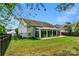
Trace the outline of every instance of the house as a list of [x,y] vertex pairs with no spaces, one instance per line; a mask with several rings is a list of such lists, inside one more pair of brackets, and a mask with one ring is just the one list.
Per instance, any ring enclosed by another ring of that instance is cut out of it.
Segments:
[[21,19],[19,24],[18,33],[20,36],[25,37],[33,37],[41,39],[41,38],[45,38],[54,37],[61,36],[61,33],[59,29],[58,29],[54,26],[53,25],[46,22],[37,21],[35,20]]
[[11,34],[13,36],[16,34],[15,29],[8,29],[6,30],[7,34]]

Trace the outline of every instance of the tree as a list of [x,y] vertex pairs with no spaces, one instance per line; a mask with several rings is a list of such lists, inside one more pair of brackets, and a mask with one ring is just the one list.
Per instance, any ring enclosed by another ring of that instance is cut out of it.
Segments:
[[66,24],[64,26],[65,31],[67,31],[70,35],[72,31],[72,24],[70,22],[66,22]]
[[15,31],[18,36],[18,28],[16,28]]
[[[20,10],[21,13],[23,10],[20,4],[18,3],[1,3],[0,6],[0,25],[5,27],[6,26],[8,25],[11,20],[12,19],[8,19],[12,16],[17,20],[19,20],[16,15],[15,13],[14,15],[14,11],[17,11],[15,9],[17,6],[18,10]],[[31,3],[27,3],[25,4],[27,9],[31,10],[35,10],[33,11],[37,10],[41,10],[40,6],[41,8],[42,6],[45,12],[46,10],[46,9],[44,5],[45,4],[39,3],[35,4]],[[27,13],[30,14],[31,16],[31,13]],[[17,15],[19,15],[18,12]],[[37,15],[36,13],[35,15]],[[20,16],[21,16],[21,15],[20,14]]]
[[63,11],[65,11],[72,8],[72,7],[76,5],[73,3],[62,3],[58,5],[57,4],[56,10],[60,12]]
[[79,20],[76,24],[75,29],[76,32],[79,32]]
[[5,34],[6,32],[5,27],[0,25],[0,34]]
[[[75,6],[75,3],[62,3],[58,5],[57,4],[56,10],[60,12],[65,11],[69,9],[70,9]],[[79,22],[74,23],[76,21],[75,19],[73,23],[75,24],[73,24],[72,28],[72,32],[74,32],[76,31],[74,30],[79,31],[78,28],[78,26]]]
[[[0,5],[0,17],[4,18],[4,20],[8,20],[10,16],[14,16],[17,20],[17,17],[13,12],[17,10],[13,10],[17,7],[18,11],[19,9],[21,13],[23,10],[21,6],[21,4],[17,3],[3,3],[1,4]],[[45,4],[39,3],[35,4],[31,3],[26,3],[25,5],[27,9],[31,10],[35,10],[33,11],[37,10],[41,10],[40,6],[41,8],[42,6],[45,12],[46,10],[46,9],[44,5]],[[5,21],[1,20],[0,20],[0,23],[1,21],[4,25]],[[27,13],[30,14],[32,13]],[[17,15],[19,15],[18,13]],[[35,15],[37,15],[36,13]]]

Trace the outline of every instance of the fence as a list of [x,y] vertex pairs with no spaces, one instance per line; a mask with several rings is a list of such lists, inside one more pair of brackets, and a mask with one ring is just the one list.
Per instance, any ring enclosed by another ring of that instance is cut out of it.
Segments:
[[11,39],[11,35],[7,34],[3,35],[0,35],[0,56],[3,56],[5,54],[6,50],[7,49]]
[[70,33],[66,32],[62,32],[62,35],[71,36],[79,36],[79,32],[72,32]]

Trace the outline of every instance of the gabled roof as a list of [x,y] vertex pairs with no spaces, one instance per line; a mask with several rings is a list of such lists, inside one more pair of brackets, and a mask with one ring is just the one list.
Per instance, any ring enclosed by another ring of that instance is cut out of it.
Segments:
[[21,19],[25,21],[24,22],[28,25],[26,26],[30,26],[41,27],[55,27],[53,25],[46,22],[44,22],[33,20],[27,19],[23,19]]

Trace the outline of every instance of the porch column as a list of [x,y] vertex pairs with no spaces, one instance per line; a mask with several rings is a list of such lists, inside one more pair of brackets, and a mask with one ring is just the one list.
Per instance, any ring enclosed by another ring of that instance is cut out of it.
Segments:
[[34,31],[34,35],[33,35],[35,38],[35,29]]
[[61,35],[61,30],[60,32],[60,37]]
[[52,38],[53,36],[53,29],[52,31]]
[[41,38],[41,29],[39,29],[39,38]]
[[48,30],[46,30],[46,37],[48,37]]

